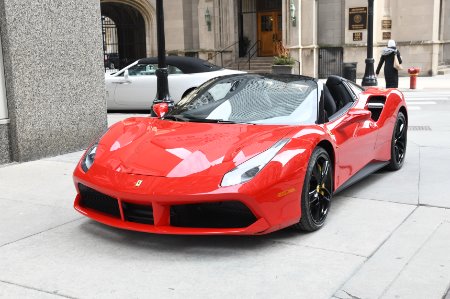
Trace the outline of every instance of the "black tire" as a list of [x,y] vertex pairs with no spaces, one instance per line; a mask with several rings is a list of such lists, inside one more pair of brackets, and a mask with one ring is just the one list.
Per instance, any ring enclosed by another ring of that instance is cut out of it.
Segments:
[[300,205],[301,207],[302,215],[300,221],[293,226],[299,230],[311,232],[320,229],[324,224],[329,211],[332,197],[333,185],[333,165],[327,151],[321,147],[317,147],[313,152],[309,161],[305,176]]
[[392,136],[391,145],[391,158],[387,167],[390,170],[396,170],[400,169],[403,165],[405,158],[406,153],[407,137],[407,123],[406,118],[402,112],[398,112],[397,119],[394,128]]

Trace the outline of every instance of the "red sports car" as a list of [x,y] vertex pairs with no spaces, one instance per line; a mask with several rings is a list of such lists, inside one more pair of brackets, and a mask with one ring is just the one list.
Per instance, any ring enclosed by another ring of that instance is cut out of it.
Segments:
[[74,205],[76,210],[97,221],[120,228],[145,232],[168,234],[265,234],[290,226],[307,231],[313,231],[322,227],[329,212],[332,195],[369,174],[383,167],[396,170],[402,167],[405,158],[408,118],[405,100],[401,92],[395,89],[364,89],[340,77],[332,76],[324,83],[308,77],[292,75],[240,74],[216,78],[207,82],[167,111],[167,104],[161,103],[153,106],[159,117],[140,117],[130,118],[116,124],[85,152],[74,173],[74,181],[78,193]]

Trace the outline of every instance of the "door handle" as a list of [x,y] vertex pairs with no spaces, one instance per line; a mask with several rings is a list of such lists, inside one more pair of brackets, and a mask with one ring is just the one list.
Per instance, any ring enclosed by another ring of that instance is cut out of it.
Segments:
[[113,82],[111,83],[118,84],[131,84],[131,81],[115,81],[117,82]]

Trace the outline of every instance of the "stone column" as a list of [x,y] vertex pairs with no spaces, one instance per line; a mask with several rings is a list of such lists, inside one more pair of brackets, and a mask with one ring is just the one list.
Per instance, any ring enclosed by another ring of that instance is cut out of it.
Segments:
[[308,76],[317,77],[318,73],[318,57],[317,34],[317,1],[301,0],[300,5],[300,33],[301,54],[302,74]]
[[0,0],[0,35],[2,42],[8,112],[10,120],[10,133],[12,161],[27,161],[84,149],[105,130],[107,126],[100,14],[100,2],[89,0],[32,0],[28,1],[14,0]]
[[3,63],[2,49],[1,36],[0,38],[0,164],[6,163],[10,162],[10,152],[9,129],[9,120],[8,116],[6,95],[5,86],[4,72]]

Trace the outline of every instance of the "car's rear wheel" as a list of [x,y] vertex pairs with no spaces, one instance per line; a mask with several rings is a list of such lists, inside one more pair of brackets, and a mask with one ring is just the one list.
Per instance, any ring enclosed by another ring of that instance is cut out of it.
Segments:
[[405,159],[407,140],[407,123],[406,118],[402,112],[399,112],[397,118],[394,128],[392,136],[391,145],[391,157],[389,165],[387,167],[391,170],[396,170],[400,169],[403,165]]
[[301,201],[301,220],[293,227],[305,231],[314,231],[319,229],[323,226],[329,211],[332,197],[333,183],[333,166],[330,158],[326,150],[321,147],[317,147],[312,153],[305,176]]

